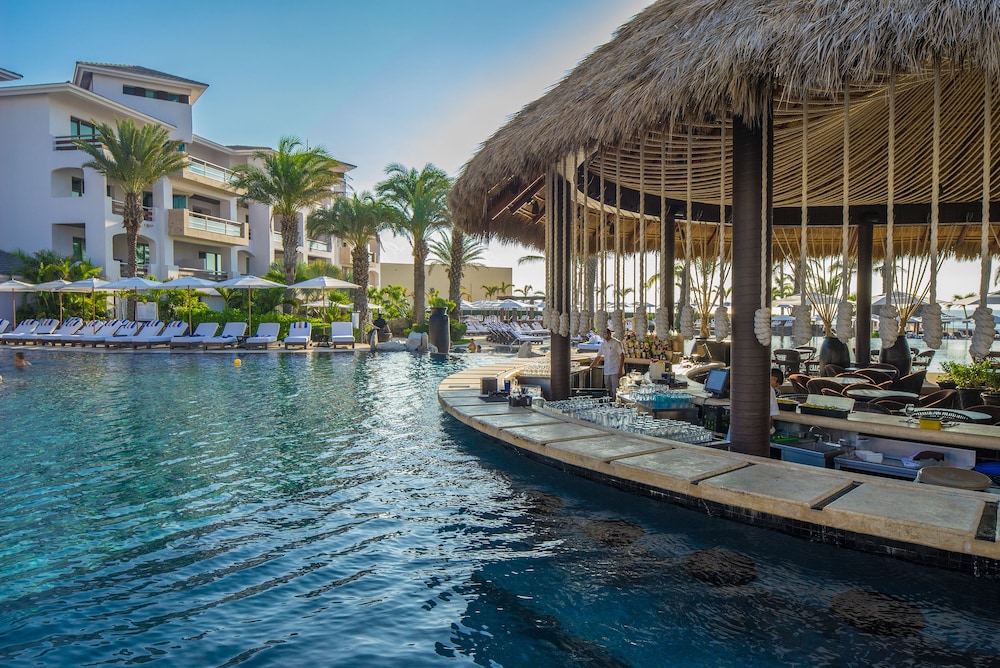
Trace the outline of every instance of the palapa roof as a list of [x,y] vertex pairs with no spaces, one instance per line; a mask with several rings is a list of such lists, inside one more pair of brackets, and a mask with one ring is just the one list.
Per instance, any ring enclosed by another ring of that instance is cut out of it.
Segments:
[[[661,203],[682,219],[718,221],[720,202],[731,208],[732,115],[754,125],[774,109],[773,188],[775,238],[782,226],[799,226],[803,199],[803,131],[806,127],[810,252],[820,254],[840,230],[815,230],[814,225],[836,225],[842,219],[845,106],[844,91],[849,90],[849,200],[851,224],[870,217],[885,222],[888,197],[888,82],[895,81],[894,215],[897,224],[927,225],[931,196],[935,61],[941,70],[940,189],[941,252],[978,258],[983,182],[984,73],[993,83],[993,98],[1000,97],[1000,0],[659,0],[620,28],[611,41],[595,50],[546,95],[529,104],[485,142],[458,179],[450,196],[454,220],[466,231],[543,247],[545,196],[539,177],[569,156],[575,156],[576,169],[559,167],[585,194],[589,249],[595,249],[601,220],[621,220],[620,233],[634,240],[644,218],[651,249],[655,248]],[[1000,200],[1000,102],[993,100],[993,114],[991,203]],[[640,190],[646,194],[644,216],[637,215]],[[876,258],[885,230],[876,224]],[[920,237],[899,228],[893,238]],[[622,214],[618,215],[616,184],[620,184]],[[1000,221],[1000,208],[995,207],[990,219]],[[989,247],[998,252],[995,229]],[[909,245],[895,252],[922,251]]]

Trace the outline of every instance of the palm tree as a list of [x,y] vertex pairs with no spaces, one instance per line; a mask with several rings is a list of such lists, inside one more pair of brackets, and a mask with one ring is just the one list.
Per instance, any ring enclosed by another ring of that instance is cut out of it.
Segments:
[[373,196],[371,192],[366,191],[348,198],[341,198],[335,201],[332,207],[314,211],[307,219],[307,229],[311,235],[330,234],[351,245],[353,282],[360,286],[354,293],[354,310],[359,313],[359,323],[368,323],[368,290],[370,265],[369,242],[374,237],[379,244],[378,234],[387,229],[395,219],[396,211]]
[[340,165],[323,146],[307,148],[298,137],[287,136],[280,138],[277,150],[261,150],[254,153],[254,158],[262,163],[262,167],[255,164],[244,164],[234,168],[233,186],[246,192],[241,199],[261,203],[271,207],[273,216],[280,220],[285,281],[290,285],[295,282],[298,257],[297,248],[300,244],[298,232],[298,217],[300,210],[314,206],[332,197],[332,188],[342,182],[342,175],[334,170]]
[[500,286],[494,285],[485,285],[485,284],[480,287],[484,290],[487,299],[492,299],[500,290]]
[[393,226],[394,231],[408,238],[413,245],[414,271],[414,321],[422,325],[426,320],[425,307],[425,265],[429,251],[427,239],[429,233],[450,224],[450,211],[448,205],[448,195],[451,185],[451,180],[444,171],[429,163],[419,172],[414,167],[408,170],[397,162],[386,167],[387,179],[376,185],[376,193],[398,212],[398,217]]
[[125,277],[134,277],[137,272],[137,240],[144,217],[142,205],[142,193],[160,179],[183,168],[187,161],[182,141],[169,139],[168,129],[158,124],[149,124],[138,127],[132,119],[118,119],[114,128],[108,124],[92,121],[96,129],[95,141],[87,139],[75,139],[72,144],[92,158],[82,166],[93,169],[124,190],[123,225],[126,235],[126,263]]
[[464,273],[464,267],[483,267],[483,261],[486,248],[478,238],[465,235],[458,227],[453,227],[450,240],[444,235],[429,242],[429,247],[432,271],[434,266],[441,265],[447,267],[446,272],[449,279],[449,292],[448,299],[456,304],[450,315],[453,319],[457,317],[462,297],[461,281]]

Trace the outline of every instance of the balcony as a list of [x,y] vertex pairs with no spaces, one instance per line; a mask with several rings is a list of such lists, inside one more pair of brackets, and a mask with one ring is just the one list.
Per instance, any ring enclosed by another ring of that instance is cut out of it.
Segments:
[[[111,208],[112,214],[116,215],[123,216],[125,206],[123,201],[117,200],[112,200],[112,206]],[[145,221],[153,221],[153,209],[150,207],[143,207],[143,217]]]
[[187,209],[169,209],[168,214],[168,234],[172,236],[193,238],[231,246],[242,246],[248,243],[248,230],[246,224],[213,216],[193,212]]
[[58,151],[72,151],[79,150],[73,142],[75,140],[82,139],[87,141],[87,143],[96,146],[100,146],[101,144],[96,138],[83,136],[65,135],[67,136],[58,136],[54,137],[54,141],[53,150]]
[[233,193],[235,189],[231,186],[234,175],[232,171],[222,166],[189,156],[188,163],[181,171],[181,178],[197,183]]
[[328,253],[332,250],[330,241],[322,241],[311,239],[307,239],[308,251],[314,251]]

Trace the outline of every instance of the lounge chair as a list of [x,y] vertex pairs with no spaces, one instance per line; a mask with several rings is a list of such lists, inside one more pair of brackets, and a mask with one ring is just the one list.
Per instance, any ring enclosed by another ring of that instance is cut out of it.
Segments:
[[124,340],[117,342],[118,347],[128,347],[135,348],[153,338],[160,335],[163,330],[165,325],[162,321],[156,320],[148,323],[136,334]]
[[6,332],[10,325],[9,321],[5,319],[0,319],[0,334],[2,334]]
[[94,347],[101,344],[108,348],[119,347],[127,343],[125,339],[130,338],[138,334],[142,326],[140,322],[126,321],[123,325],[115,331],[113,335],[105,338],[102,342],[94,342]]
[[53,345],[59,344],[60,346],[73,345],[81,336],[97,334],[95,333],[107,323],[103,320],[93,320],[85,322],[74,334],[54,336],[46,341]]
[[83,327],[84,321],[78,317],[72,317],[65,320],[61,326],[53,332],[49,333],[39,333],[38,330],[27,339],[34,343],[41,345],[48,343],[55,343],[63,336],[73,335]]
[[134,350],[141,346],[148,349],[156,345],[169,345],[174,338],[183,336],[187,330],[188,326],[186,322],[182,321],[171,321],[160,334],[142,338],[134,337],[129,343]]
[[169,348],[188,348],[201,346],[205,340],[215,335],[219,325],[214,322],[203,322],[198,325],[192,334],[184,336],[178,336],[171,339],[169,343]]
[[59,321],[55,319],[40,319],[38,324],[32,332],[14,337],[13,335],[9,340],[5,336],[4,343],[21,344],[33,343],[36,336],[47,335],[51,335],[59,326]]
[[349,345],[354,349],[355,343],[353,324],[349,321],[330,322],[330,338],[329,336],[330,345],[335,348],[339,345]]
[[91,343],[95,348],[98,343],[103,343],[106,338],[113,335],[117,331],[127,322],[123,320],[112,320],[104,324],[95,332],[91,334],[75,335],[68,341],[72,345],[79,345],[84,346]]
[[245,339],[244,344],[247,349],[260,348],[266,349],[273,343],[277,343],[277,337],[280,327],[279,323],[266,322],[259,324],[255,335]]
[[217,347],[221,349],[227,347],[235,347],[239,342],[239,338],[243,337],[246,331],[247,324],[244,322],[228,322],[224,326],[220,335],[208,338],[203,341],[204,350],[213,347]]
[[11,343],[25,336],[32,334],[39,325],[39,321],[34,319],[25,319],[12,331],[0,336],[0,342],[5,343]]
[[311,341],[311,323],[307,322],[295,322],[290,325],[289,333],[283,340],[285,349],[298,345],[308,349]]

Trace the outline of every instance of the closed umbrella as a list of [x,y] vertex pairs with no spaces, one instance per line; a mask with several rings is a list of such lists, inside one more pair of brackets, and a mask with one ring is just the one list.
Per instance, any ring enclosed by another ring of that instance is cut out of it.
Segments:
[[121,279],[111,282],[104,286],[103,290],[115,292],[122,292],[131,290],[136,297],[139,290],[147,290],[160,288],[162,284],[142,277],[136,276]]
[[252,306],[252,289],[257,288],[267,288],[288,287],[284,284],[278,283],[264,278],[251,275],[245,275],[214,284],[215,287],[220,287],[236,289],[246,289],[248,292],[248,316],[247,327],[249,331],[251,326]]
[[211,291],[218,283],[197,277],[193,276],[181,276],[174,279],[159,284],[158,287],[162,289],[185,289],[187,293],[187,303],[189,314],[189,330],[193,330],[191,302],[191,290]]
[[34,292],[53,292],[58,295],[59,305],[60,321],[63,321],[63,301],[61,291],[62,288],[70,284],[71,282],[64,279],[56,279],[54,280],[38,284],[32,287]]
[[14,294],[16,292],[28,292],[34,290],[34,285],[11,279],[0,284],[0,292],[8,292],[11,294],[12,316],[14,326],[17,326],[16,311],[16,304]]

